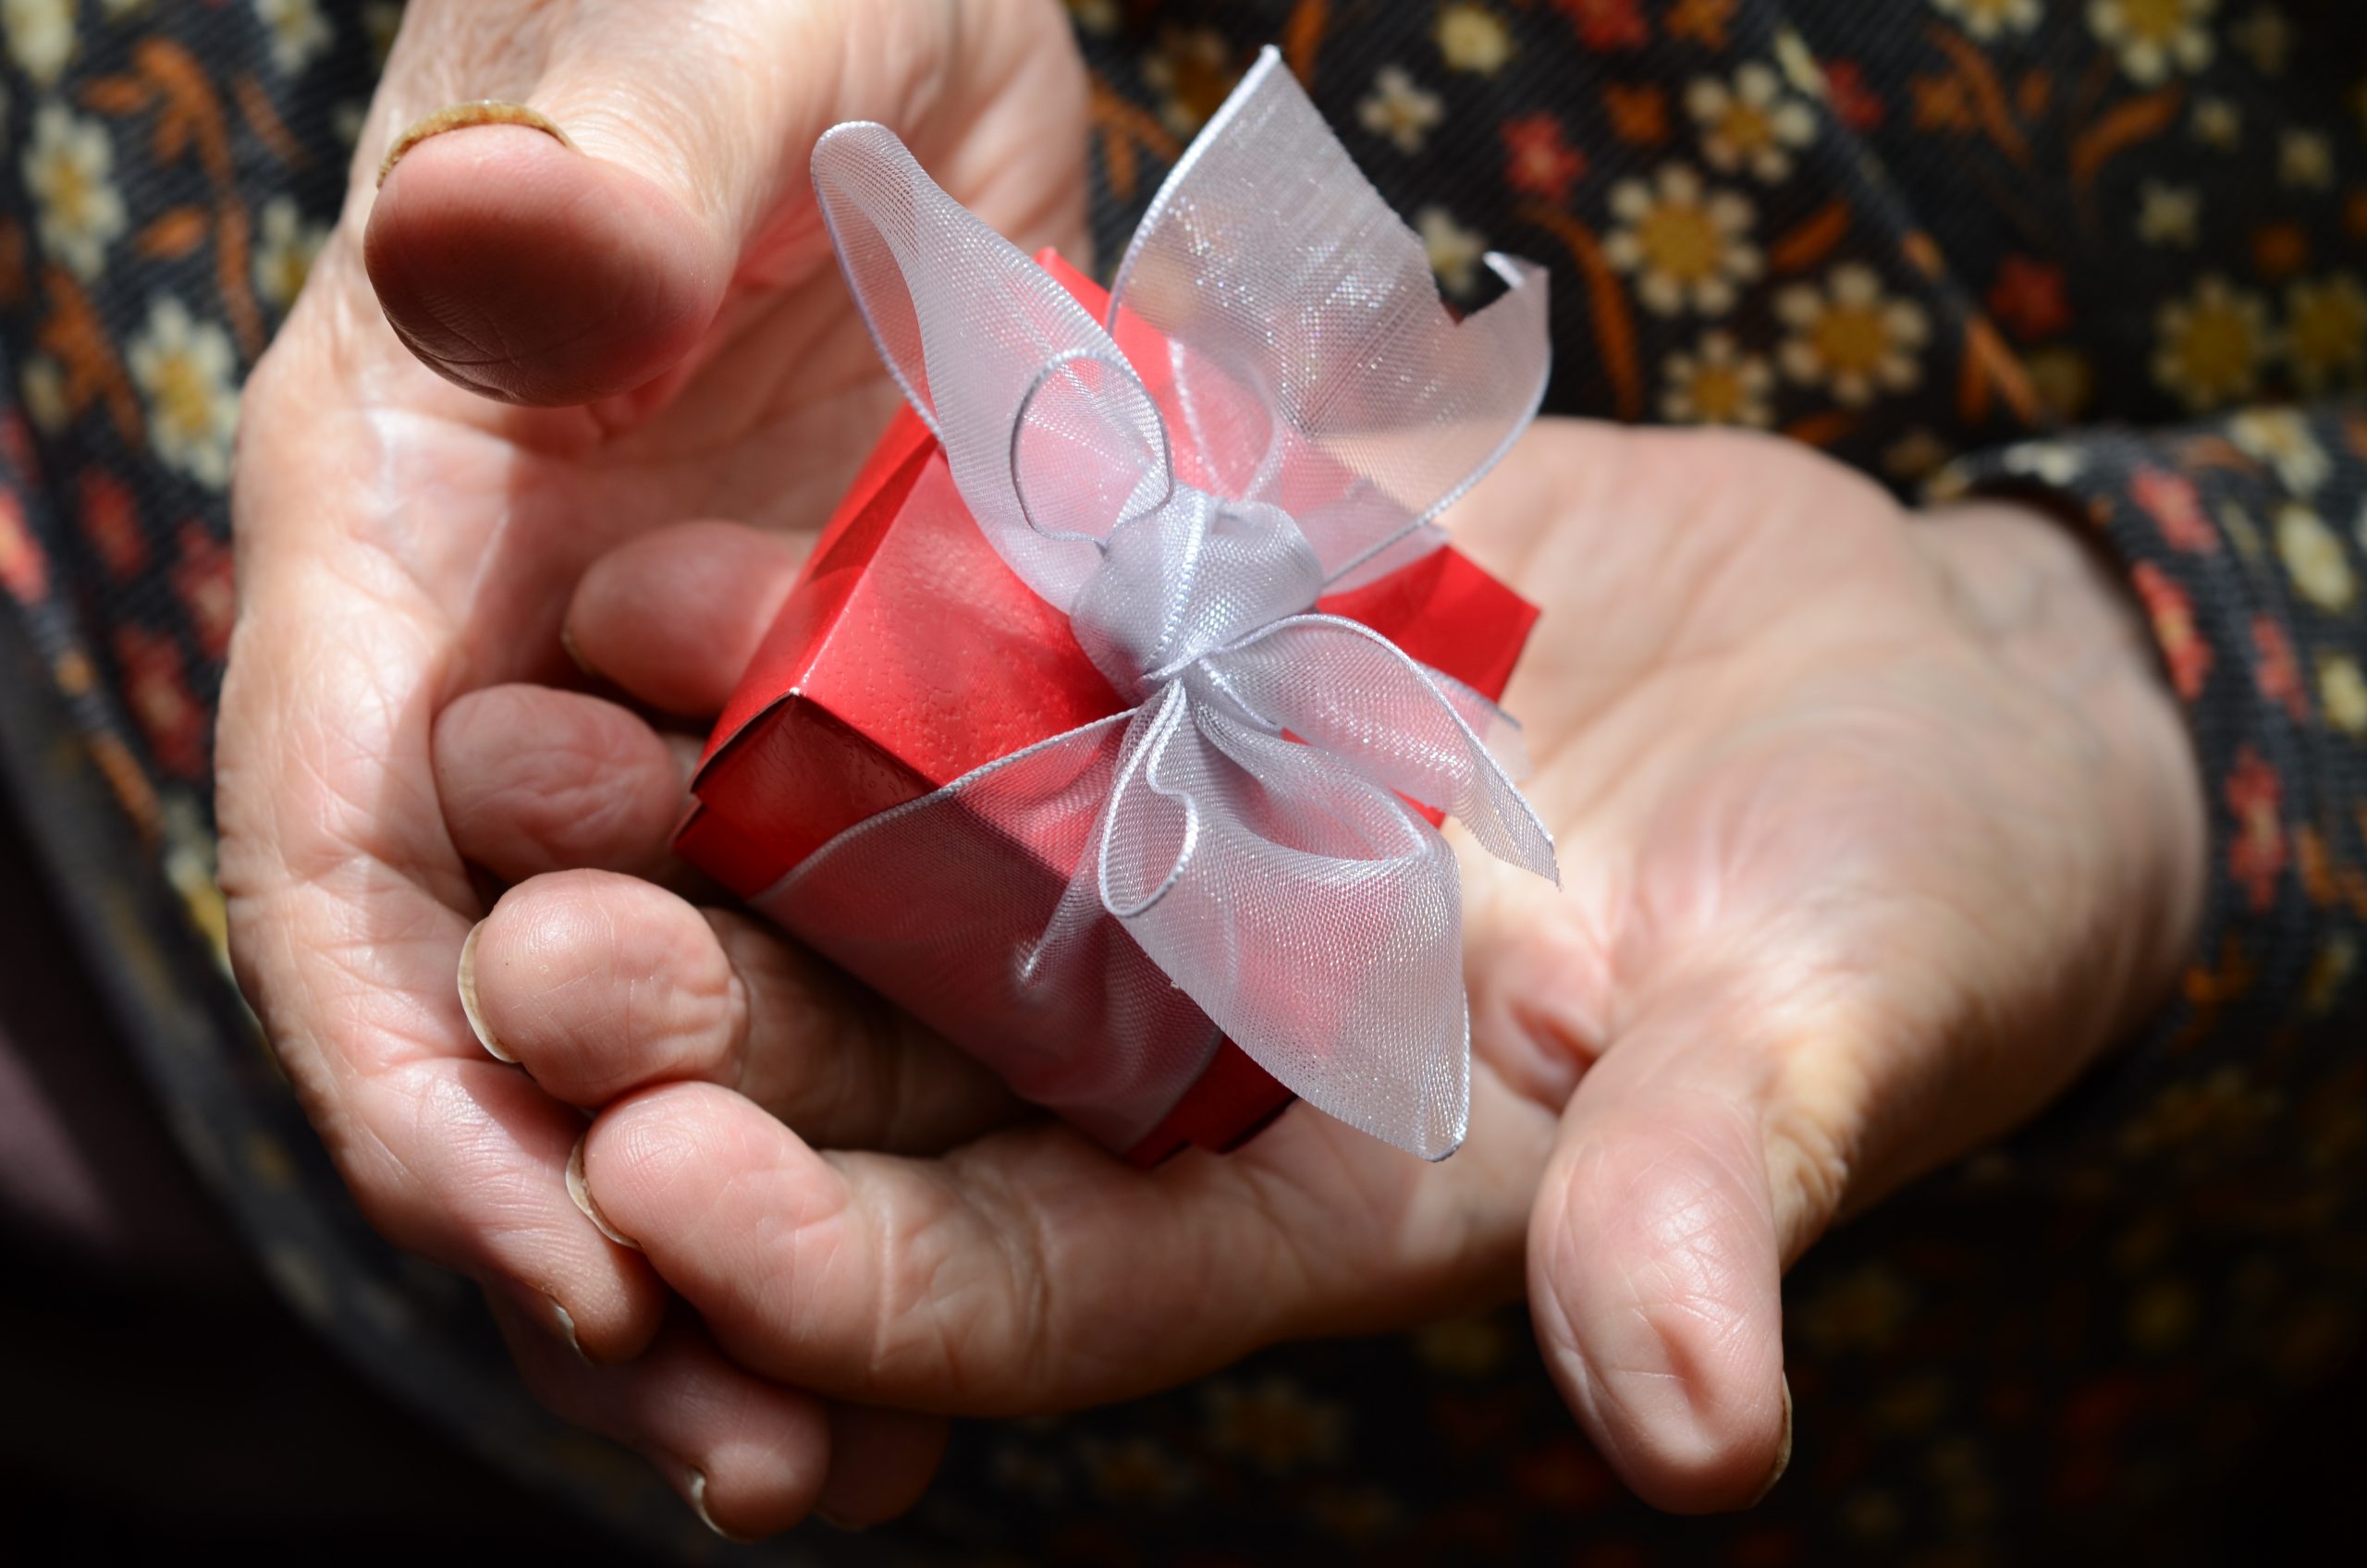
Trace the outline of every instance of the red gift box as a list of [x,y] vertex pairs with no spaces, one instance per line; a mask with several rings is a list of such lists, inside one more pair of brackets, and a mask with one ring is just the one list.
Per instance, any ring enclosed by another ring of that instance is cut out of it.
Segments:
[[[1031,590],[1001,559],[963,506],[939,445],[911,410],[901,410],[821,536],[795,587],[717,723],[692,786],[696,800],[677,836],[676,850],[745,899],[756,896],[842,831],[1029,745],[1124,711],[1126,705],[1073,638],[1067,617]],[[1501,696],[1539,611],[1448,546],[1374,582],[1319,600],[1316,609],[1371,626],[1406,653],[1493,699]],[[1154,1164],[1189,1145],[1220,1151],[1239,1145],[1285,1108],[1292,1095],[1229,1041],[1223,1041],[1190,1089],[1151,1131],[1124,1152],[1137,1164]],[[979,851],[1009,857],[1010,874],[1065,885],[1074,867],[1031,846],[992,842]],[[1114,337],[1148,386],[1165,370],[1156,339],[1122,316]],[[1036,260],[1098,317],[1107,307],[1107,294],[1049,251]]]

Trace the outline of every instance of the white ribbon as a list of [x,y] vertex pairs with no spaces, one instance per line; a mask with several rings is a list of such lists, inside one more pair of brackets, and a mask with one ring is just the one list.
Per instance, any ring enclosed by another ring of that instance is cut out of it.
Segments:
[[[1469,1105],[1468,1023],[1461,979],[1459,878],[1452,851],[1406,798],[1448,811],[1500,859],[1556,877],[1551,837],[1515,787],[1517,729],[1492,704],[1355,621],[1311,612],[1318,595],[1401,568],[1441,542],[1431,521],[1499,458],[1536,412],[1548,372],[1545,273],[1491,254],[1504,294],[1458,323],[1440,304],[1422,245],[1380,199],[1269,49],[1191,148],[1156,199],[1119,270],[1106,329],[1038,266],[943,193],[885,128],[843,124],[816,146],[814,180],[847,277],[888,365],[939,440],[963,500],[998,552],[1034,591],[1068,614],[1080,643],[1133,709],[1026,750],[840,835],[757,901],[778,919],[984,1058],[1020,1089],[1121,1146],[1146,1133],[1197,1076],[1221,1030],[1285,1086],[1325,1111],[1424,1158],[1443,1158],[1463,1139]],[[1152,391],[1118,345],[1138,324],[1165,340]],[[1042,934],[1007,951],[978,951],[1014,929]]]

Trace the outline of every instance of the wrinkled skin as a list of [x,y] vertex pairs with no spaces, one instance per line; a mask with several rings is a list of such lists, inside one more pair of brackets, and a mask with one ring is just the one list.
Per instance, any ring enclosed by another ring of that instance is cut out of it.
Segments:
[[2030,1116],[2165,994],[2201,902],[2202,813],[2193,761],[2134,611],[2069,529],[2000,504],[1912,520],[1872,485],[1808,451],[1762,439],[1544,423],[1448,520],[1461,545],[1547,609],[1507,703],[1528,728],[1531,799],[1558,839],[1564,890],[1466,856],[1475,1109],[1464,1151],[1430,1167],[1297,1107],[1240,1154],[1135,1173],[1023,1107],[961,1056],[742,916],[708,909],[664,850],[694,733],[719,706],[833,498],[893,405],[802,202],[803,151],[837,118],[886,119],[950,190],[1024,245],[1078,240],[1082,82],[1051,5],[669,6],[661,41],[625,6],[415,3],[362,150],[448,100],[504,95],[548,112],[581,152],[521,127],[480,127],[422,142],[373,201],[365,168],[337,239],[249,393],[238,491],[242,605],[221,735],[224,866],[241,977],[357,1198],[390,1237],[484,1280],[531,1383],[555,1410],[641,1447],[720,1528],[761,1535],[819,1509],[849,1523],[889,1517],[926,1485],[946,1415],[1046,1411],[1168,1387],[1282,1338],[1395,1328],[1527,1293],[1549,1365],[1580,1423],[1646,1500],[1677,1510],[1741,1506],[1765,1488],[1789,1445],[1777,1281],[1828,1223]]

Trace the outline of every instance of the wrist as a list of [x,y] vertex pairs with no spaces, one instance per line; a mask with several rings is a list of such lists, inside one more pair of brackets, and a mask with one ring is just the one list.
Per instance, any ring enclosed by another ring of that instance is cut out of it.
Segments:
[[2118,561],[2079,524],[2018,501],[1989,497],[1924,513],[1918,533],[1968,627],[2013,676],[2067,708],[2111,799],[2125,805],[2116,822],[2116,852],[2105,860],[2123,885],[2119,905],[2129,915],[2125,982],[2111,1011],[2115,1038],[2138,1026],[2167,999],[2199,939],[2208,880],[2209,828],[2201,771],[2152,626]]

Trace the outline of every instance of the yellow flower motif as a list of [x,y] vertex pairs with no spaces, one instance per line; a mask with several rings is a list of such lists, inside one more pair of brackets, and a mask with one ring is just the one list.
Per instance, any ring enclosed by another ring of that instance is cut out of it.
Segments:
[[1286,1378],[1271,1377],[1249,1386],[1225,1381],[1208,1386],[1204,1395],[1211,1446],[1249,1459],[1269,1475],[1280,1476],[1299,1468],[1335,1462],[1343,1448],[1347,1425],[1346,1410],[1337,1404],[1310,1399]]
[[1509,62],[1515,50],[1511,35],[1501,18],[1484,6],[1466,0],[1441,6],[1433,34],[1443,61],[1453,69],[1484,76],[1494,76]]
[[76,0],[0,0],[0,31],[4,31],[9,55],[37,86],[53,86],[79,46],[74,15]]
[[363,7],[362,14],[362,26],[374,58],[378,67],[383,69],[399,32],[404,7],[400,0],[374,0]]
[[2200,192],[2192,186],[2177,186],[2148,179],[2140,186],[2140,207],[2136,228],[2140,239],[2149,244],[2193,247],[2200,241]]
[[262,212],[253,263],[254,285],[259,297],[274,310],[284,313],[292,304],[327,236],[326,225],[305,223],[294,200],[281,195],[271,200]]
[[1956,456],[1954,449],[1928,427],[1917,426],[1886,447],[1881,457],[1883,468],[1891,477],[1908,483],[1919,483],[1932,476]]
[[1143,81],[1160,96],[1159,116],[1168,129],[1182,138],[1193,136],[1221,104],[1238,80],[1231,49],[1222,35],[1210,28],[1187,29],[1170,27],[1163,31],[1156,47],[1142,62]]
[[2223,276],[2204,276],[2189,299],[2164,303],[2157,315],[2157,346],[2152,367],[2156,383],[2180,398],[2198,413],[2254,395],[2261,366],[2272,346],[2265,305],[2258,296],[2233,288]]
[[2034,28],[2042,16],[2042,0],[1932,0],[1939,11],[1956,18],[1970,36],[1982,41],[1992,40],[2007,31],[2027,31]]
[[217,490],[227,485],[239,410],[235,354],[227,334],[219,325],[195,320],[178,300],[161,296],[152,305],[147,327],[129,345],[126,361],[147,402],[147,434],[160,459],[203,485]]
[[1506,1333],[1495,1317],[1482,1316],[1451,1320],[1425,1327],[1415,1337],[1416,1351],[1425,1365],[1435,1371],[1465,1378],[1479,1378],[1491,1372],[1502,1363],[1508,1351]]
[[2287,294],[2286,349],[2298,380],[2304,388],[2315,394],[2336,381],[2356,382],[2367,368],[2367,290],[2354,274],[2340,273],[2317,282],[2296,282]]
[[1827,1281],[1819,1292],[1793,1314],[1793,1321],[1802,1340],[1826,1355],[1853,1350],[1878,1351],[1891,1343],[1911,1320],[1917,1305],[1911,1288],[1894,1269],[1875,1262]]
[[37,231],[45,253],[88,282],[103,271],[107,245],[124,232],[127,223],[125,203],[112,178],[112,144],[105,127],[96,120],[80,118],[59,103],[44,103],[35,111],[32,141],[22,160],[23,175],[38,203]]
[[2355,737],[2367,737],[2367,674],[2356,659],[2347,655],[2325,655],[2319,661],[2318,671],[2321,704],[2328,721],[2340,730]]
[[2280,142],[2279,178],[2289,188],[2324,190],[2333,184],[2336,173],[2329,139],[2324,134],[2292,128],[2285,131]]
[[2087,15],[2091,29],[2100,41],[2117,51],[2123,71],[2146,87],[2161,84],[2175,68],[2190,74],[2201,70],[2214,58],[2214,45],[2207,23],[2219,0],[2090,0]]
[[2231,43],[2250,56],[2256,68],[2264,75],[2274,77],[2283,75],[2295,38],[2293,27],[2282,11],[2274,5],[2262,5],[2227,31]]
[[2324,449],[2313,435],[2308,422],[2296,410],[2262,409],[2246,410],[2229,421],[2228,435],[2236,446],[2250,456],[2273,466],[2287,489],[2305,494],[2314,491],[2332,476],[2332,463]]
[[1775,377],[1765,359],[1743,353],[1732,335],[1721,331],[1705,334],[1694,354],[1671,354],[1664,366],[1666,383],[1662,404],[1662,417],[1674,423],[1768,428],[1772,423],[1770,397]]
[[319,8],[318,0],[253,0],[256,15],[268,32],[274,62],[281,72],[291,77],[298,74],[333,41],[333,29]]
[[1837,402],[1860,408],[1872,400],[1878,389],[1905,392],[1920,381],[1919,354],[1930,337],[1929,320],[1919,304],[1886,296],[1873,268],[1852,262],[1833,269],[1824,290],[1805,284],[1786,288],[1775,300],[1775,312],[1795,332],[1780,350],[1784,373],[1802,384],[1827,386]]
[[1443,118],[1443,104],[1439,95],[1420,87],[1409,73],[1398,66],[1383,66],[1376,75],[1373,91],[1358,104],[1358,121],[1367,131],[1390,141],[1402,153],[1419,153],[1429,134]]
[[1489,250],[1484,237],[1460,225],[1445,208],[1429,205],[1417,214],[1416,227],[1423,240],[1430,265],[1449,293],[1458,296],[1467,295],[1476,284],[1478,267]]
[[1787,178],[1793,167],[1790,150],[1807,146],[1815,138],[1815,114],[1804,100],[1785,93],[1777,70],[1762,62],[1749,62],[1739,68],[1731,88],[1712,77],[1697,80],[1687,88],[1686,107],[1701,128],[1704,161],[1722,172],[1732,173],[1746,167],[1759,179],[1773,184]]
[[1077,1454],[1097,1494],[1106,1502],[1132,1506],[1173,1506],[1196,1488],[1196,1474],[1150,1438],[1138,1436],[1110,1442],[1089,1438],[1079,1440]]
[[2231,151],[2240,144],[2242,130],[2242,113],[2238,105],[2224,98],[2210,97],[2197,99],[2191,120],[2192,134],[2200,141],[2223,151]]
[[1655,181],[1627,180],[1613,189],[1609,207],[1624,226],[1606,239],[1603,254],[1614,268],[1637,275],[1637,296],[1646,308],[1671,316],[1689,307],[1706,315],[1723,315],[1737,302],[1737,285],[1756,280],[1764,267],[1761,253],[1748,239],[1756,215],[1748,200],[1730,192],[1707,190],[1695,169],[1674,163],[1659,170]]
[[2297,502],[2281,508],[2275,522],[2275,542],[2278,554],[2296,588],[2313,604],[2331,614],[2347,609],[2356,597],[2357,582],[2340,538],[2313,508]]

